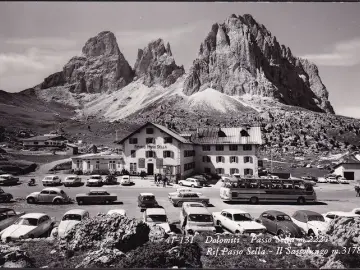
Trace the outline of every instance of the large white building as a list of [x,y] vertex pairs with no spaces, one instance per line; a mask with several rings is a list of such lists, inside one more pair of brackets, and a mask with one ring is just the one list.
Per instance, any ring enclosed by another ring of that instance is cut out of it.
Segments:
[[181,178],[186,177],[194,173],[206,173],[229,174],[238,173],[242,175],[258,175],[258,158],[257,156],[258,146],[262,144],[261,132],[260,127],[226,128],[198,129],[195,131],[179,134],[166,127],[156,124],[148,122],[117,143],[122,144],[124,159],[124,163],[125,169],[131,172],[139,172],[144,171],[151,175],[155,173],[164,173]]
[[72,169],[75,171],[81,171],[86,174],[89,173],[104,174],[119,172],[121,172],[124,167],[124,161],[122,155],[110,154],[84,154],[86,155],[77,156],[72,158]]

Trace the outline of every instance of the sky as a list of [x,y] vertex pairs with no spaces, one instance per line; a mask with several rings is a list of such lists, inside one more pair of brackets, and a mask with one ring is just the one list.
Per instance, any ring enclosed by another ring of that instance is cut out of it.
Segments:
[[306,2],[302,3],[230,2],[96,2],[37,2],[0,2],[0,89],[10,92],[17,92],[34,86],[42,82],[44,78],[55,72],[60,71],[72,56],[81,55],[81,49],[87,40],[102,31],[112,31],[116,36],[119,47],[130,65],[134,66],[138,49],[143,48],[151,41],[158,38],[163,38],[165,42],[169,42],[177,64],[183,65],[187,71],[198,54],[200,45],[210,30],[213,23],[222,23],[232,14],[240,15],[251,14],[257,22],[262,24],[276,37],[280,44],[288,45],[295,56],[303,57],[317,64],[320,76],[329,93],[329,99],[337,114],[360,118],[360,3],[316,3]]

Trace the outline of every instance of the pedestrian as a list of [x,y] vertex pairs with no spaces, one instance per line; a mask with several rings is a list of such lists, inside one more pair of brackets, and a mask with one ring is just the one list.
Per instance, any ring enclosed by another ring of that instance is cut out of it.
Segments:
[[168,180],[166,176],[164,176],[163,181],[163,187],[166,187],[166,184]]
[[158,174],[158,181],[157,186],[161,183],[162,179],[162,175],[160,174]]
[[154,174],[154,181],[157,186],[157,174]]

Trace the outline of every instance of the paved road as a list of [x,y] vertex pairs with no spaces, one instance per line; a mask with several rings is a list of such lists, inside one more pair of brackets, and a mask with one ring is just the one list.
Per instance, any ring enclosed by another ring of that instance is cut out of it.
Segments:
[[[64,205],[30,205],[26,203],[25,198],[28,194],[35,191],[39,191],[43,188],[42,185],[30,187],[25,183],[18,186],[8,187],[3,188],[6,192],[10,192],[16,200],[16,202],[1,205],[28,212],[44,212],[56,218],[56,220],[60,220],[63,214],[67,211],[74,208],[80,208],[88,210],[92,216],[102,212],[106,212],[111,209],[120,208],[125,209],[130,217],[141,218],[142,214],[137,206],[137,197],[140,192],[152,192],[156,197],[160,205],[164,207],[168,214],[170,222],[175,222],[179,220],[179,215],[180,209],[174,206],[168,201],[167,196],[169,192],[172,192],[177,188],[173,187],[156,187],[152,181],[148,180],[136,180],[134,186],[127,187],[121,186],[104,186],[103,188],[112,193],[116,193],[118,197],[119,203],[111,205],[85,205],[80,207],[76,204]],[[210,212],[219,211],[225,208],[236,208],[245,210],[252,214],[254,217],[258,217],[264,210],[274,209],[283,211],[291,215],[295,211],[301,209],[307,209],[323,213],[334,210],[345,211],[349,211],[359,206],[360,197],[355,197],[354,189],[352,185],[342,185],[320,184],[316,188],[318,199],[322,204],[300,206],[295,204],[291,205],[287,204],[272,204],[258,205],[240,204],[230,205],[222,202],[219,196],[219,188],[213,187],[209,187],[196,189],[210,198],[210,203],[213,205],[209,207]],[[84,187],[73,187],[69,188],[61,187],[70,197],[74,198],[77,193],[82,193],[87,191],[91,188]],[[22,180],[27,181],[23,177]]]

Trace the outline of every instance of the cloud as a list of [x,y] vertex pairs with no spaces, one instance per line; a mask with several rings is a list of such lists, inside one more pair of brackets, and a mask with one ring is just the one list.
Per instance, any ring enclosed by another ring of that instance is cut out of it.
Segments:
[[325,53],[317,54],[311,54],[302,56],[302,57],[311,61],[318,65],[327,66],[346,66],[344,67],[354,66],[360,63],[360,38],[354,39],[340,42],[333,45],[329,52]]
[[156,39],[161,38],[166,42],[174,43],[184,38],[184,36],[192,33],[198,28],[206,26],[209,26],[209,22],[205,21],[200,21],[196,23],[183,25],[178,27],[171,28],[157,29],[153,29],[149,31],[142,30],[126,31],[117,31],[115,34],[117,39],[120,46],[137,46],[142,47],[141,48],[145,46],[150,42]]

